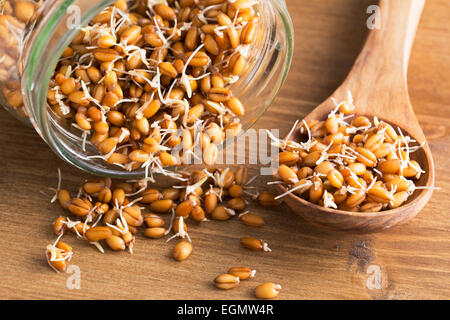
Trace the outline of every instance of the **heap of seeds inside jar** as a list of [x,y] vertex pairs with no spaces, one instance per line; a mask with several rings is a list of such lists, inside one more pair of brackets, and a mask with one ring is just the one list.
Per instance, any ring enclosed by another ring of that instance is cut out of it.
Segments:
[[346,100],[336,104],[336,108],[330,112],[326,120],[302,121],[300,132],[306,139],[284,141],[272,137],[273,142],[280,146],[278,176],[289,190],[275,198],[279,199],[291,193],[311,202],[325,207],[349,211],[374,212],[396,208],[404,204],[416,189],[433,188],[433,187],[416,186],[416,182],[424,172],[418,162],[412,159],[413,153],[421,148],[414,139],[405,134],[402,130],[374,117],[371,121],[368,117],[352,114],[355,110],[351,93],[349,92]]
[[[215,163],[218,152],[217,145],[241,132],[240,117],[244,115],[244,107],[239,99],[234,96],[230,87],[247,68],[247,55],[257,33],[258,20],[257,1],[243,0],[232,1],[220,0],[172,0],[155,2],[140,0],[130,1],[120,0],[96,16],[88,26],[84,27],[65,50],[55,70],[48,90],[47,101],[56,114],[66,119],[81,132],[83,151],[88,138],[101,155],[96,157],[129,171],[141,168],[148,172],[165,172],[162,167],[189,163],[193,156],[193,150],[198,145],[204,164],[211,165]],[[175,148],[181,148],[178,157],[170,153]]]
[[[173,248],[173,258],[179,262],[191,256],[193,249],[187,223],[202,223],[208,220],[225,221],[239,216],[243,224],[253,227],[260,227],[264,222],[263,218],[256,214],[245,211],[248,205],[248,199],[255,199],[263,206],[279,205],[273,200],[275,196],[269,192],[255,193],[254,188],[248,185],[251,180],[247,179],[247,168],[239,167],[234,170],[229,168],[217,169],[205,169],[183,174],[183,178],[171,187],[163,189],[149,187],[146,180],[123,182],[104,178],[85,182],[74,196],[61,187],[61,174],[58,170],[59,181],[52,201],[56,201],[71,215],[58,217],[53,224],[54,233],[58,236],[55,242],[47,247],[47,258],[50,265],[57,271],[65,271],[68,262],[72,257],[72,249],[60,240],[66,231],[71,231],[76,237],[87,241],[103,253],[105,244],[114,251],[128,250],[132,254],[136,235],[141,228],[147,238],[156,239],[167,237],[167,242],[175,238],[181,239]],[[269,251],[267,244],[261,240],[245,237],[246,248],[258,251]]]
[[20,79],[18,68],[18,64],[20,60],[20,44],[22,43],[23,33],[27,24],[30,20],[38,7],[41,3],[41,1],[36,2],[27,0],[4,0],[0,2],[0,93],[4,98],[9,107],[13,108],[21,116],[25,117],[25,112],[23,108]]

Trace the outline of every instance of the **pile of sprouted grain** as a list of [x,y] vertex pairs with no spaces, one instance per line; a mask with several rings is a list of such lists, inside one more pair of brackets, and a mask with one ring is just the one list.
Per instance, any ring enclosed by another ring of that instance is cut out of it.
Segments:
[[[67,119],[71,125],[80,130],[83,151],[89,138],[100,154],[92,156],[127,170],[145,169],[146,173],[153,172],[168,173],[163,167],[188,163],[194,154],[193,149],[199,145],[204,164],[211,165],[215,163],[218,154],[217,145],[241,132],[240,117],[244,115],[244,107],[229,88],[247,68],[248,53],[258,31],[258,1],[248,0],[186,0],[176,1],[118,0],[114,5],[103,10],[85,27],[65,50],[55,70],[49,86],[47,100],[51,109],[60,117]],[[171,151],[180,147],[182,151],[175,157]]]
[[0,2],[0,91],[9,107],[16,111],[17,114],[23,117],[27,116],[23,108],[20,78],[18,69],[18,65],[20,61],[20,53],[23,35],[26,25],[30,20],[41,3],[41,1],[21,0],[4,0]]
[[[411,159],[411,154],[421,148],[416,141],[397,128],[374,117],[372,121],[367,117],[352,114],[356,109],[350,91],[346,100],[336,104],[336,108],[329,113],[326,120],[303,121],[300,131],[307,141],[285,141],[272,137],[273,142],[280,146],[278,175],[281,180],[272,183],[284,183],[289,190],[275,198],[279,199],[291,193],[311,202],[325,207],[348,211],[374,212],[400,207],[417,189],[434,188],[433,186],[416,186],[416,182],[424,172],[418,162]],[[294,128],[298,126],[296,121]]]
[[[61,189],[61,174],[58,170],[59,180],[52,202],[57,201],[71,215],[58,217],[52,225],[57,238],[53,244],[47,246],[46,253],[48,263],[56,272],[64,272],[73,254],[72,248],[60,240],[67,231],[74,233],[77,238],[87,241],[104,254],[104,243],[113,250],[133,252],[135,237],[140,228],[144,228],[144,236],[153,239],[166,238],[167,242],[175,238],[181,239],[173,248],[173,258],[179,262],[189,257],[193,249],[188,229],[187,222],[201,223],[209,219],[223,221],[236,217],[244,224],[251,227],[261,227],[265,220],[259,215],[246,211],[249,199],[255,199],[261,206],[275,206],[280,204],[272,193],[266,191],[258,193],[250,184],[254,179],[248,179],[247,167],[238,167],[234,171],[229,168],[217,169],[205,169],[183,174],[183,180],[172,187],[161,190],[148,187],[145,180],[127,182],[116,181],[106,178],[85,182],[79,189],[76,195],[72,196],[67,189]],[[256,251],[271,251],[266,242],[256,238],[243,237],[240,242],[243,247]],[[168,227],[162,215],[170,214],[170,221]]]

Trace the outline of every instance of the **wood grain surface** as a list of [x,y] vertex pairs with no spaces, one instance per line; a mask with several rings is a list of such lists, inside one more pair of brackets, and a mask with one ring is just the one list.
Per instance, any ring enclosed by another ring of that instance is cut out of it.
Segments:
[[[408,81],[412,104],[433,152],[436,168],[436,185],[443,189],[434,192],[432,199],[417,217],[405,225],[377,234],[356,236],[321,230],[300,219],[284,205],[274,209],[253,208],[266,219],[266,225],[260,229],[248,228],[236,220],[224,222],[211,221],[199,226],[192,224],[190,233],[194,244],[194,252],[190,258],[180,263],[169,256],[175,242],[148,240],[139,235],[133,255],[108,251],[102,255],[93,247],[68,235],[65,240],[75,248],[73,263],[81,269],[81,289],[67,289],[66,282],[71,275],[54,273],[45,262],[45,246],[54,240],[51,223],[62,211],[56,204],[52,205],[41,192],[56,184],[58,167],[62,169],[65,187],[74,190],[87,176],[58,159],[33,130],[24,126],[0,109],[0,231],[2,238],[0,245],[0,299],[252,299],[254,287],[262,282],[271,281],[283,285],[279,299],[450,299],[450,229],[449,212],[450,168],[449,151],[450,107],[450,3],[446,0],[429,0],[426,4],[411,56]],[[257,124],[256,128],[280,128],[282,137],[288,132],[294,119],[303,117],[332,93],[345,78],[361,48],[368,31],[366,27],[366,8],[377,1],[355,0],[288,0],[288,7],[294,22],[296,43],[293,64],[286,83],[275,102]],[[255,278],[244,282],[237,288],[226,292],[218,290],[211,284],[214,277],[231,266],[248,266],[257,270]],[[243,236],[255,236],[266,240],[273,251],[268,253],[251,252],[240,247],[239,238]],[[255,183],[257,187],[266,188],[267,178],[259,177]],[[378,274],[379,286],[373,283]]]

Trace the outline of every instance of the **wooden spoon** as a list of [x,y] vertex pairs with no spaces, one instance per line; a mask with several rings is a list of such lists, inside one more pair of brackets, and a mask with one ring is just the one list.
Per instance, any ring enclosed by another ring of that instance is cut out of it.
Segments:
[[[338,101],[346,100],[348,90],[352,93],[357,114],[369,116],[376,116],[380,119],[399,127],[419,143],[424,147],[410,155],[417,161],[426,172],[415,185],[434,186],[434,166],[431,152],[425,137],[413,111],[410,101],[407,88],[407,68],[413,41],[424,5],[426,0],[380,0],[380,8],[381,28],[371,31],[362,50],[349,74],[343,83],[332,95]],[[404,222],[414,217],[425,205],[429,200],[432,194],[432,189],[416,190],[407,203],[396,209],[373,213],[357,212],[350,212],[325,208],[302,199],[291,193],[287,195],[284,199],[291,209],[309,222],[326,228],[355,233],[366,233],[382,231]],[[335,105],[330,97],[305,117],[306,121],[316,119],[325,119]],[[290,140],[296,134],[302,124],[301,121],[293,133],[284,139]],[[286,186],[276,185],[281,192],[287,192]]]

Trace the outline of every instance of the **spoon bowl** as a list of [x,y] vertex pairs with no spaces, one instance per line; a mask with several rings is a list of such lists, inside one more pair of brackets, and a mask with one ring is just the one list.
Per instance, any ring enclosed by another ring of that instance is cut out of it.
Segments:
[[[352,93],[356,108],[355,112],[370,118],[375,117],[401,129],[406,134],[413,138],[423,147],[411,154],[411,159],[417,161],[425,172],[416,183],[416,186],[434,186],[434,165],[430,149],[410,103],[407,86],[407,68],[413,41],[424,5],[426,0],[399,0],[393,1],[381,0],[379,6],[380,28],[371,31],[362,50],[349,74],[341,86],[326,100],[305,117],[304,121],[315,120],[324,120],[335,107],[333,100],[344,101],[349,91]],[[406,203],[395,209],[378,212],[352,212],[323,207],[303,199],[291,193],[285,196],[284,200],[293,211],[311,223],[329,229],[354,233],[369,233],[382,231],[410,220],[419,213],[431,197],[433,189],[417,189]],[[292,140],[299,131],[303,123],[299,122],[298,126],[284,140]],[[280,184],[276,186],[281,193],[288,191],[286,187]]]
[[[432,189],[419,189],[414,192],[403,205],[395,209],[387,210],[379,212],[353,212],[324,207],[308,201],[292,193],[287,194],[283,199],[292,210],[307,221],[315,225],[331,230],[355,233],[370,233],[383,231],[412,219],[421,211],[431,197],[432,193]],[[425,172],[421,176],[419,180],[415,181],[415,186],[432,186],[434,183],[434,168],[432,159],[428,158],[429,154],[422,148],[411,154],[411,160],[417,161]],[[289,190],[282,184],[277,184],[276,186],[280,193],[284,193]]]

